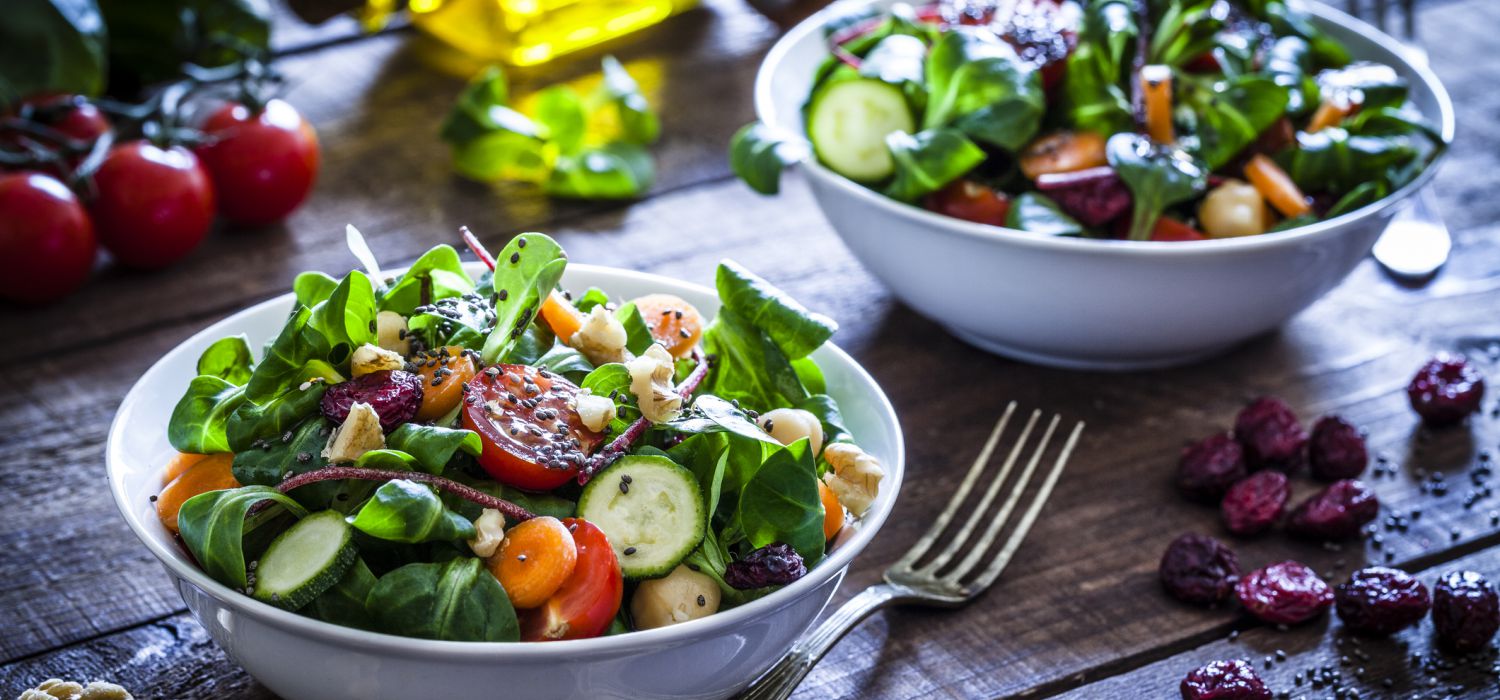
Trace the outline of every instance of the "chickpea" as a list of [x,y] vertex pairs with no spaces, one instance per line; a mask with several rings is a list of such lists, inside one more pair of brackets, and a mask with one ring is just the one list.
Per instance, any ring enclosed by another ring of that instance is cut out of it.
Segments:
[[666,577],[644,581],[639,584],[630,602],[632,619],[639,629],[649,629],[666,626],[711,615],[719,609],[721,592],[714,580],[705,574],[693,571],[685,565],[678,565]]
[[824,439],[821,421],[809,411],[791,408],[778,408],[762,414],[759,420],[760,427],[783,445],[789,445],[803,438],[807,438],[813,454],[820,454]]
[[1238,180],[1228,180],[1208,193],[1199,207],[1198,218],[1205,233],[1214,238],[1237,237],[1262,234],[1272,226],[1274,218],[1266,203],[1254,186]]
[[400,314],[392,311],[381,311],[376,315],[377,337],[377,345],[381,348],[398,354],[404,357],[410,354],[410,340],[407,332],[408,328],[406,319]]

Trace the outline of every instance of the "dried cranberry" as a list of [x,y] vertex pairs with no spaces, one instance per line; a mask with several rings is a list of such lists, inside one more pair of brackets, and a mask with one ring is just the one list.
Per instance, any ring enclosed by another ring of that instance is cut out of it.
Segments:
[[1362,527],[1376,518],[1379,511],[1379,500],[1361,481],[1345,479],[1335,482],[1303,502],[1292,511],[1287,523],[1288,532],[1298,536],[1313,539],[1335,540],[1348,539],[1358,536]]
[[1284,471],[1293,471],[1304,462],[1308,436],[1292,409],[1283,401],[1274,397],[1263,397],[1253,401],[1241,410],[1236,419],[1233,433],[1244,449],[1247,462],[1253,469],[1274,468]]
[[1296,624],[1312,619],[1332,604],[1334,596],[1329,586],[1308,567],[1298,562],[1289,560],[1257,570],[1241,578],[1236,589],[1240,604],[1257,618],[1272,624]]
[[1174,540],[1163,554],[1159,567],[1159,576],[1164,589],[1176,599],[1197,605],[1210,606],[1223,602],[1231,596],[1239,574],[1238,560],[1234,552],[1213,537],[1188,532]]
[[725,582],[736,589],[747,590],[792,583],[807,574],[803,559],[789,544],[775,543],[752,551],[744,557],[727,565],[724,577]]
[[1441,576],[1435,587],[1432,615],[1438,642],[1445,648],[1460,652],[1473,652],[1487,645],[1500,626],[1500,601],[1494,589],[1481,574],[1470,571],[1455,571]]
[[1455,424],[1479,409],[1485,387],[1483,376],[1461,356],[1440,353],[1424,365],[1413,378],[1407,388],[1408,397],[1413,408],[1429,426],[1440,426]]
[[1431,600],[1425,585],[1401,570],[1375,566],[1353,572],[1350,581],[1335,587],[1335,610],[1347,628],[1357,633],[1371,635],[1388,635],[1418,623],[1431,607]]
[[1180,691],[1184,700],[1270,700],[1272,695],[1250,665],[1241,660],[1222,660],[1212,662],[1190,672],[1181,682]]
[[1288,479],[1284,473],[1273,471],[1263,471],[1252,475],[1234,484],[1225,495],[1221,502],[1221,511],[1224,524],[1231,533],[1243,536],[1256,534],[1267,529],[1280,518],[1290,494]]
[[1221,498],[1231,485],[1248,475],[1242,449],[1229,433],[1220,433],[1206,438],[1183,449],[1179,462],[1177,477],[1177,484],[1180,490],[1191,499],[1211,502]]
[[1050,198],[1065,212],[1087,226],[1095,227],[1100,226],[1120,216],[1130,209],[1132,200],[1130,192],[1120,178],[1107,165],[1066,173],[1050,173],[1039,176],[1036,182],[1037,187]]
[[1339,416],[1325,416],[1316,423],[1311,434],[1309,445],[1309,466],[1313,477],[1325,481],[1356,478],[1362,474],[1368,464],[1368,453],[1365,441],[1358,428]]
[[420,407],[423,395],[422,379],[417,375],[400,370],[385,370],[370,373],[330,386],[321,399],[321,410],[326,417],[335,422],[342,423],[355,403],[368,403],[380,417],[382,429],[389,431],[401,424],[412,420]]

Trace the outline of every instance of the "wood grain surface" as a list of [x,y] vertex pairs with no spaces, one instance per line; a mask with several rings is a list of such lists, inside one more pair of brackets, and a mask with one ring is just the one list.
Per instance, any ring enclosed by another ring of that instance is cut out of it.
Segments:
[[[759,198],[729,176],[724,153],[729,134],[752,117],[748,91],[757,63],[779,30],[738,2],[718,0],[610,49],[636,73],[663,115],[664,139],[655,149],[661,178],[651,195],[631,205],[550,202],[524,189],[478,185],[455,177],[434,131],[463,81],[434,72],[415,33],[400,30],[367,37],[340,27],[278,29],[294,87],[289,97],[318,127],[325,165],[312,200],[285,224],[263,231],[220,231],[182,264],[149,276],[104,266],[97,278],[63,307],[0,310],[12,337],[0,354],[0,545],[0,697],[50,676],[114,678],[146,698],[270,697],[205,637],[158,565],[117,517],[103,478],[103,439],[120,398],[157,356],[218,318],[285,291],[301,269],[340,273],[354,264],[341,242],[344,223],[359,225],[384,263],[403,264],[467,223],[494,247],[519,230],[543,230],[558,237],[573,258],[707,282],[718,259],[733,257],[842,323],[836,339],[870,370],[897,406],[909,445],[908,480],[891,520],[850,572],[838,601],[869,584],[917,538],[968,466],[997,412],[1011,399],[1087,421],[1090,427],[1057,493],[997,588],[962,612],[897,611],[876,616],[844,641],[810,676],[796,697],[1009,697],[1073,692],[1075,697],[1172,697],[1183,672],[1217,654],[1263,655],[1282,647],[1292,658],[1267,673],[1279,691],[1290,672],[1341,656],[1337,623],[1285,632],[1251,628],[1226,648],[1225,635],[1249,624],[1233,612],[1186,609],[1160,594],[1154,569],[1163,546],[1183,530],[1221,534],[1215,510],[1184,503],[1170,487],[1176,453],[1184,441],[1224,428],[1247,398],[1268,393],[1285,397],[1306,420],[1335,411],[1369,430],[1372,451],[1389,459],[1390,474],[1370,479],[1390,515],[1407,515],[1410,524],[1337,551],[1275,535],[1233,543],[1247,567],[1297,557],[1338,580],[1368,560],[1444,571],[1452,560],[1500,577],[1499,497],[1461,507],[1482,451],[1500,449],[1500,422],[1488,413],[1466,429],[1424,435],[1400,392],[1411,372],[1436,349],[1467,351],[1492,378],[1500,372],[1500,93],[1500,58],[1493,56],[1500,5],[1489,0],[1455,0],[1424,5],[1422,33],[1459,109],[1460,136],[1435,186],[1456,239],[1455,259],[1434,283],[1418,290],[1396,286],[1367,261],[1343,285],[1280,331],[1196,367],[1126,375],[1063,372],[1018,364],[969,348],[902,305],[855,261],[823,220],[803,183],[793,174],[778,199]],[[597,54],[517,77],[522,94],[554,81],[597,81]],[[1486,696],[1480,675],[1458,677],[1459,695]],[[1445,497],[1423,488],[1439,470],[1452,486]],[[1411,650],[1425,649],[1425,630],[1400,637]],[[1298,479],[1297,498],[1315,488]]]

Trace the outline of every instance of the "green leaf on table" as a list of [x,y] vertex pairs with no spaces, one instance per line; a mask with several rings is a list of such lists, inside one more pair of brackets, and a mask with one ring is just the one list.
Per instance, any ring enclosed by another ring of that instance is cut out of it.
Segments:
[[575,153],[583,144],[586,136],[587,120],[583,102],[575,90],[565,85],[554,85],[536,94],[535,122],[545,129],[546,138],[558,147],[563,154]]
[[205,375],[194,378],[171,414],[167,429],[169,442],[177,451],[192,453],[215,453],[231,451],[226,429],[230,417],[245,401],[245,389],[216,376]]
[[229,417],[226,428],[228,443],[230,451],[239,452],[249,449],[255,441],[276,439],[293,429],[305,419],[319,413],[320,402],[327,389],[326,382],[312,382],[304,390],[301,385],[290,387],[272,399],[262,404],[247,402],[239,406]]
[[478,433],[464,429],[456,429],[413,423],[404,423],[386,437],[388,448],[410,454],[426,472],[440,475],[456,453],[461,451],[472,456],[479,456],[483,443]]
[[253,355],[246,336],[242,334],[226,337],[214,342],[200,356],[197,363],[197,374],[215,376],[237,385],[243,385],[248,381],[253,369]]
[[900,201],[914,202],[925,195],[936,191],[959,178],[982,163],[986,157],[986,153],[956,128],[941,128],[921,131],[914,135],[899,131],[886,135],[886,143],[894,162],[895,173],[892,180],[883,190],[885,194]]
[[815,459],[805,438],[773,452],[746,483],[739,496],[738,524],[748,539],[751,547],[757,548],[778,542],[790,544],[811,567],[824,555],[823,513],[817,482]]
[[830,317],[811,311],[781,290],[733,260],[723,260],[716,271],[715,286],[723,306],[766,333],[785,354],[786,358],[796,360],[806,356],[829,340],[839,327]]
[[[990,33],[959,26],[942,34],[928,55],[925,70],[929,96],[922,123],[924,132],[954,125],[969,137],[1011,151],[1018,150],[1030,141],[1039,128],[1045,105],[1040,77],[1030,64],[1020,59],[1013,48]],[[949,151],[965,150],[953,145]],[[952,141],[952,137],[941,137],[945,141]]]
[[442,563],[417,563],[407,564],[381,576],[369,593],[366,606],[378,629],[387,633],[403,636],[453,641],[518,641],[519,627],[515,613],[507,595],[496,578],[488,572],[477,558],[461,557]]
[[[250,485],[237,488],[203,493],[188,499],[181,507],[178,518],[179,532],[186,546],[206,573],[215,580],[238,590],[248,588],[244,541],[248,532],[269,522],[279,507],[301,519],[308,512],[293,499],[268,486]],[[258,513],[247,524],[247,516],[254,505],[266,501],[273,501],[272,509]]]
[[378,487],[371,498],[353,515],[348,518],[351,525],[365,534],[384,540],[407,543],[472,539],[476,532],[473,523],[445,507],[441,499],[427,486],[405,479],[386,481]]
[[1084,227],[1076,220],[1061,210],[1057,204],[1045,195],[1037,192],[1024,192],[1012,200],[1004,222],[1007,227],[1046,235],[1072,236],[1084,233]]
[[772,195],[778,192],[781,173],[787,166],[805,159],[809,153],[808,142],[793,135],[780,132],[758,121],[743,126],[731,139],[729,156],[731,171],[759,194]]
[[505,131],[535,135],[536,131],[529,119],[504,106],[509,102],[508,82],[503,70],[498,66],[489,66],[470,80],[441,125],[440,136],[442,140],[454,145],[464,145],[486,134]]
[[636,81],[615,57],[606,55],[602,60],[603,80],[601,90],[608,108],[612,110],[623,141],[643,145],[654,143],[659,138],[660,128],[659,119],[640,90]]
[[498,255],[492,283],[498,297],[503,291],[504,299],[495,301],[496,321],[483,346],[481,357],[486,364],[492,364],[506,357],[529,327],[545,298],[557,285],[567,264],[566,254],[554,240],[542,233],[525,233],[515,236]]
[[638,197],[651,188],[655,175],[651,157],[644,147],[632,143],[616,142],[597,147],[588,147],[574,154],[560,155],[554,163],[553,169],[543,187],[546,193],[553,196],[582,199],[629,199]]
[[457,251],[447,244],[440,244],[429,250],[392,284],[378,296],[378,311],[393,311],[409,318],[418,306],[472,292],[475,287],[473,280],[464,269]]
[[[545,143],[537,137],[516,131],[505,130],[488,133],[452,148],[454,167],[463,176],[483,182],[505,180],[538,183],[546,181],[550,170]],[[525,117],[514,112],[517,117]]]
[[1158,218],[1167,207],[1198,195],[1206,189],[1208,172],[1199,161],[1180,148],[1155,144],[1148,138],[1140,134],[1122,133],[1111,136],[1106,145],[1106,153],[1109,163],[1131,192],[1134,205],[1128,237],[1132,240],[1148,240]]
[[89,0],[16,0],[5,8],[5,21],[0,23],[0,107],[14,104],[24,98],[45,93],[97,95],[104,89],[106,74],[106,29],[97,5]]

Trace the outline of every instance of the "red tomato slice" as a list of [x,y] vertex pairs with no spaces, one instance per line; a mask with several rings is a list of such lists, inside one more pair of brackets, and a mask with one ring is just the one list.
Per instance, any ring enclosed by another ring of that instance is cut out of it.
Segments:
[[985,185],[969,180],[961,179],[927,196],[924,202],[926,208],[935,212],[964,220],[1003,227],[1010,205],[1009,199],[1003,194]]
[[551,490],[575,477],[586,459],[604,436],[585,427],[572,404],[580,389],[559,375],[525,365],[497,364],[479,373],[470,382],[461,416],[464,426],[480,435],[484,444],[479,463],[497,481],[518,488],[537,491]]
[[1206,235],[1194,228],[1182,222],[1167,216],[1160,216],[1152,230],[1151,241],[1194,241],[1207,239]]
[[561,521],[573,534],[577,550],[576,566],[573,573],[543,606],[533,609],[519,611],[522,641],[548,641],[597,637],[606,632],[619,611],[623,595],[623,578],[614,552],[604,533],[594,525],[582,519],[568,518]]

